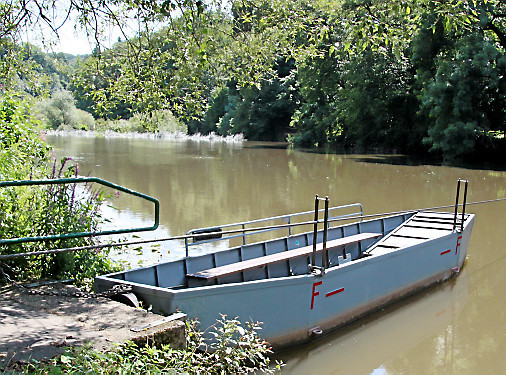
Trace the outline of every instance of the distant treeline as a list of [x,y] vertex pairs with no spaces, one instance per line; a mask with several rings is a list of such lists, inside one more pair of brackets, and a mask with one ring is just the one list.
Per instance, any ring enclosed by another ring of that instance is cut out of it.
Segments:
[[[119,121],[142,115],[137,127],[149,131],[158,131],[159,123],[148,120],[163,110],[170,110],[189,133],[243,134],[247,140],[268,141],[288,141],[299,147],[337,147],[356,152],[395,152],[413,154],[431,154],[445,160],[467,159],[476,157],[497,158],[504,156],[506,147],[506,56],[497,36],[505,30],[498,28],[493,38],[486,27],[472,27],[458,32],[449,30],[434,12],[423,12],[415,35],[401,49],[387,45],[350,50],[344,47],[348,40],[337,20],[322,12],[318,21],[330,27],[317,38],[312,39],[298,30],[298,53],[276,46],[272,40],[265,40],[266,48],[278,49],[269,69],[264,69],[265,60],[244,59],[242,46],[231,44],[224,35],[223,28],[213,36],[214,45],[205,47],[195,53],[187,63],[193,70],[181,63],[180,48],[184,35],[175,35],[173,30],[164,29],[136,38],[147,46],[137,53],[135,62],[124,62],[131,44],[120,41],[111,49],[104,52],[97,49],[92,55],[72,60],[71,68],[60,62],[70,60],[71,56],[51,56],[33,51],[26,55],[51,77],[49,90],[54,93],[64,89],[72,92],[77,108],[92,114],[95,120]],[[234,8],[230,30],[232,36],[250,32],[251,24],[244,21],[244,9]],[[255,62],[261,75],[248,82],[239,77],[255,73]],[[221,68],[216,62],[221,59],[229,59]],[[316,52],[299,54],[306,47]],[[205,35],[212,34],[214,29],[208,28]],[[227,57],[219,46],[226,46]],[[93,127],[88,119],[84,128]]]

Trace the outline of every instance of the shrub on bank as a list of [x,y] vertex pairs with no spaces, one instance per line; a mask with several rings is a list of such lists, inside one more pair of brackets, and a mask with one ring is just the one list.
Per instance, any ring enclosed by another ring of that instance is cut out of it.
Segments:
[[[256,373],[260,372],[270,374],[277,372],[283,364],[279,362],[271,363],[269,356],[271,352],[269,344],[258,337],[259,323],[242,325],[237,319],[228,320],[224,315],[215,325],[211,332],[215,337],[212,343],[207,343],[203,337],[203,333],[196,329],[197,321],[187,322],[187,350],[173,350],[169,345],[140,347],[130,342],[104,352],[100,352],[89,347],[69,349],[66,353],[53,359],[49,364],[38,363],[34,362],[26,366],[23,372],[39,374],[56,373],[74,374],[81,373],[122,374],[156,373],[177,374],[233,374]],[[212,350],[206,351],[200,350],[208,347]]]
[[61,90],[53,93],[51,98],[38,101],[34,106],[34,110],[38,119],[41,121],[46,128],[50,128],[54,130],[93,130],[95,127],[95,121],[92,115],[84,110],[78,109],[75,105],[75,101],[72,93],[66,90]]
[[[94,231],[102,220],[99,208],[104,198],[101,192],[93,192],[90,186],[81,187],[73,185],[59,185],[8,187],[0,187],[0,238],[4,239],[52,235],[65,233]],[[30,105],[25,101],[12,94],[0,97],[0,180],[23,180],[68,177],[78,174],[77,166],[67,166],[68,158],[60,163],[53,162],[51,167],[50,147],[42,140],[38,122],[31,114]],[[72,278],[81,283],[99,273],[105,273],[115,269],[105,252],[81,251],[9,259],[0,262],[0,266],[12,280],[27,280],[45,278],[53,279]],[[96,239],[90,238],[50,240],[12,245],[0,245],[0,254],[8,254],[96,244]]]
[[135,132],[140,133],[152,133],[156,132],[171,133],[187,133],[187,126],[178,121],[171,111],[167,110],[160,110],[149,114],[145,114],[137,113],[128,119],[106,120],[97,120],[94,127],[94,130],[100,132],[112,131],[122,133],[131,133]]

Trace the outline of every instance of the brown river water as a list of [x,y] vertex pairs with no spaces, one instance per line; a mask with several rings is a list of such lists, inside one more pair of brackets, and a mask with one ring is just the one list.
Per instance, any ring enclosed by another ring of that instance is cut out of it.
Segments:
[[[96,176],[157,198],[160,202],[160,230],[138,235],[143,238],[157,238],[185,234],[188,230],[297,212],[313,210],[315,194],[329,196],[331,206],[360,202],[368,214],[453,204],[458,177],[469,180],[468,202],[506,198],[506,172],[498,170],[458,168],[417,163],[399,156],[321,154],[276,148],[274,144],[219,142],[205,140],[175,140],[48,135],[47,140],[54,145],[56,157],[69,156],[79,164],[80,174]],[[469,249],[467,263],[458,277],[407,299],[314,342],[275,355],[286,363],[283,372],[287,374],[506,374],[506,201],[468,206],[467,211],[477,215]],[[112,203],[117,209],[106,208],[103,212],[111,218],[113,227],[150,226],[154,217],[152,206],[137,199],[121,196]],[[158,248],[144,248],[111,255],[131,264],[146,264],[184,256],[183,242],[178,241],[165,242]]]

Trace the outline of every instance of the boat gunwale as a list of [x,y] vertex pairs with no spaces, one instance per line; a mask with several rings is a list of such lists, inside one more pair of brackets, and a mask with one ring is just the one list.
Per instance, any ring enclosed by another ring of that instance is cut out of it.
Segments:
[[[308,273],[300,275],[292,275],[280,277],[260,279],[222,284],[217,284],[179,288],[171,287],[162,287],[130,281],[112,278],[113,274],[96,277],[99,279],[111,283],[130,285],[135,288],[141,288],[145,291],[151,290],[182,299],[184,295],[188,295],[188,298],[194,298],[206,294],[212,289],[214,294],[223,294],[234,293],[236,289],[241,289],[241,291],[246,291],[252,289],[258,290],[260,288],[272,288],[272,284],[276,283],[280,286],[306,283],[308,278],[320,277],[320,274]],[[390,258],[401,256],[406,252],[415,250],[419,247],[425,247],[427,240],[419,243],[408,246],[397,248],[378,254],[371,253],[367,256],[348,262],[341,264],[335,264],[325,270],[325,275],[337,272],[350,272],[356,267],[360,267],[365,262],[372,265],[381,262],[386,261]],[[448,240],[457,233],[463,232],[453,231],[442,236],[429,240],[436,242],[443,242]],[[470,214],[471,220],[466,220],[466,223],[472,222],[474,218],[474,214]],[[154,296],[158,293],[148,293]]]
[[[313,236],[313,231],[309,231],[289,236],[284,236],[262,241],[258,241],[250,244],[220,249],[206,253],[185,257],[155,264],[138,267],[127,270],[124,270],[95,277],[95,280],[106,280],[104,279],[112,280],[118,283],[121,282],[134,283],[128,285],[142,285],[163,290],[167,290],[173,288],[189,288],[185,285],[183,285],[168,287],[162,287],[146,284],[142,284],[125,280],[121,278],[118,279],[114,277],[136,271],[147,270],[151,268],[155,269],[157,267],[172,263],[180,262],[182,261],[186,263],[187,259],[197,258],[202,256],[225,252],[235,248],[242,249],[244,246],[251,247],[280,240],[285,240],[299,236]],[[358,227],[358,233],[362,233],[361,226],[371,222],[380,221],[391,218],[398,217],[402,217],[404,221],[390,230],[393,231],[405,222],[417,212],[407,212],[365,220],[357,221],[337,226],[329,227],[329,229],[343,228],[354,226]],[[296,276],[303,276],[308,274],[302,275],[290,275],[286,277],[292,278]],[[229,285],[227,284],[219,284],[213,286],[224,285]],[[375,241],[381,241],[382,237]],[[323,232],[323,229],[319,231],[319,233]],[[341,237],[342,238],[347,237],[348,235]],[[352,262],[355,262],[360,259],[357,259]],[[212,286],[210,285],[206,285],[205,287]],[[406,215],[410,217],[405,218]],[[191,289],[197,288],[196,286]],[[305,247],[303,245],[299,247]]]

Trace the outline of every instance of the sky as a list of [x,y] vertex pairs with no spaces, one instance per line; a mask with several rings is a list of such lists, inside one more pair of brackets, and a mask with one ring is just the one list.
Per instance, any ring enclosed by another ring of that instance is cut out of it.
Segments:
[[63,30],[59,34],[59,39],[53,47],[55,52],[61,52],[68,53],[74,55],[90,54],[94,47],[94,43],[90,43],[85,33],[75,31],[71,25],[65,24],[62,28]]
[[[38,46],[46,52],[62,52],[77,55],[90,54],[95,47],[96,43],[93,37],[88,38],[85,31],[79,27],[75,27],[75,23],[73,19],[68,19],[58,30],[58,38],[50,28],[43,24],[39,23],[32,28],[26,31],[22,38],[25,41]],[[110,27],[106,28],[101,39],[102,45],[108,48],[118,41],[118,37],[122,36],[118,28]],[[132,35],[135,34],[132,28],[131,31]]]
[[[53,38],[50,48],[41,45],[41,42],[37,43],[41,48],[47,52],[62,52],[76,55],[91,54],[96,44],[95,40],[91,37],[89,38],[83,30],[76,30],[71,22],[69,22],[64,24],[58,32],[60,38]],[[120,32],[113,29],[110,29],[102,39],[103,45],[108,48],[118,41],[118,37],[120,37]]]

